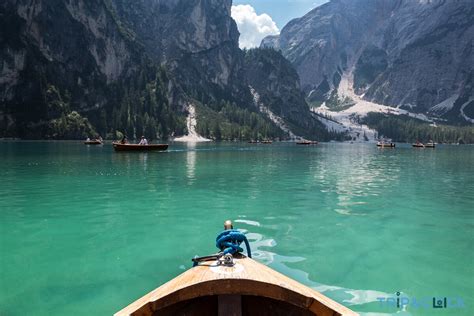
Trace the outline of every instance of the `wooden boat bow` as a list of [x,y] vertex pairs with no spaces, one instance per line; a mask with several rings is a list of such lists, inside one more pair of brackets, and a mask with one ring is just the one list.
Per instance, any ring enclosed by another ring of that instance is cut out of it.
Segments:
[[192,268],[139,299],[115,314],[116,316],[133,315],[229,315],[261,315],[263,310],[265,315],[286,315],[290,314],[327,316],[344,315],[359,315],[320,293],[285,276],[264,265],[244,256],[240,256],[235,259],[235,266],[218,265],[213,261]]

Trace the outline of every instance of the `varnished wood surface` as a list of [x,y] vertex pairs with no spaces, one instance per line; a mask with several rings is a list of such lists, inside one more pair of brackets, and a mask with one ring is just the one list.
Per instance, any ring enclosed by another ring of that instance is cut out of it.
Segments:
[[292,304],[319,316],[352,315],[358,314],[316,291],[297,282],[277,272],[266,266],[246,257],[234,260],[236,264],[232,267],[216,266],[214,261],[190,269],[139,299],[115,314],[116,316],[133,315],[152,315],[156,311],[173,305],[179,302],[191,300],[200,297],[219,295],[244,295],[256,297],[264,297]]

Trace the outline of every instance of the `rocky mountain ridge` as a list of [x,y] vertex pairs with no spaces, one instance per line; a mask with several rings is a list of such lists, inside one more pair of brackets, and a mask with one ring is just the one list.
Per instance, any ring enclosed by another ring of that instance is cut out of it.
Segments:
[[[0,4],[0,42],[2,49],[0,53],[0,137],[45,138],[79,138],[95,133],[114,138],[118,131],[132,137],[145,133],[149,138],[165,138],[186,134],[188,109],[196,109],[197,124],[210,138],[243,139],[258,137],[289,137],[265,113],[261,113],[254,103],[245,67],[245,53],[238,48],[239,32],[230,15],[232,0],[141,0],[135,1],[113,0],[70,1],[64,0],[7,0]],[[318,126],[313,120],[308,109],[298,104],[285,104],[289,108],[296,106],[303,123]],[[325,134],[322,126],[318,133]]]
[[324,103],[330,108],[340,106],[348,96],[340,92],[341,77],[349,77],[358,96],[367,101],[424,114],[455,124],[468,124],[473,122],[474,94],[473,80],[474,66],[473,38],[474,30],[474,2],[466,0],[451,1],[439,0],[382,0],[378,1],[364,0],[333,0],[290,22],[282,30],[280,35],[264,38],[261,46],[277,48],[290,60],[300,75],[302,87],[309,102],[317,107]]

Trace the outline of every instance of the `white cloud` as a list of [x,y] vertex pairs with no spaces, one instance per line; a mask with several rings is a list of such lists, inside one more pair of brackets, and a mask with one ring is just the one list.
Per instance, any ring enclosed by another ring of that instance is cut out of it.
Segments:
[[279,34],[279,30],[275,23],[269,15],[265,14],[257,15],[255,9],[250,5],[237,5],[232,7],[232,17],[236,22],[240,33],[239,46],[242,48],[250,48],[259,46],[262,39],[266,36]]

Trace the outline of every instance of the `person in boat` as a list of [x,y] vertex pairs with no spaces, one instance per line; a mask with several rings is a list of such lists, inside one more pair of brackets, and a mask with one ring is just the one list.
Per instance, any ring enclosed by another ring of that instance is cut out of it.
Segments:
[[147,139],[143,136],[142,136],[140,141],[139,144],[140,145],[148,145],[148,143]]
[[122,144],[126,144],[127,142],[127,137],[124,135],[121,140],[120,143]]

